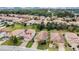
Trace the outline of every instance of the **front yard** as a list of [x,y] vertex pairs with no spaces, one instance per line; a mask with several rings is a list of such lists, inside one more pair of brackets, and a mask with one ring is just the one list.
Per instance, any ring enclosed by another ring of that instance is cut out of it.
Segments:
[[35,43],[33,41],[29,41],[26,46],[26,47],[31,48],[33,43]]
[[45,50],[48,49],[49,45],[49,43],[48,42],[44,42],[42,43],[38,43],[37,49],[41,50]]
[[[49,46],[48,51],[58,51],[58,45],[55,43],[50,43]],[[50,48],[50,46],[51,46],[51,47]]]

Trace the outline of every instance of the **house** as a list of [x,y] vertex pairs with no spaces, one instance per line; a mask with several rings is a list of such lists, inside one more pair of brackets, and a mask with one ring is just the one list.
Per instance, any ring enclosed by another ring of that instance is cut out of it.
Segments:
[[50,35],[50,40],[51,42],[60,43],[64,43],[64,39],[62,35],[57,32],[51,32]]
[[79,36],[78,38],[77,34],[69,32],[67,32],[66,34],[65,32],[65,37],[68,42],[70,43],[74,43],[79,44]]
[[40,20],[44,20],[45,18],[45,16],[40,16]]
[[14,31],[10,34],[20,37],[23,37],[25,41],[31,41],[35,35],[35,30],[29,29],[27,30],[23,29],[19,29]]
[[35,41],[41,43],[45,42],[48,38],[48,32],[46,31],[42,31],[38,33],[35,38]]
[[53,22],[58,24],[60,23],[64,24],[63,23],[67,24],[67,22],[59,20],[53,20]]
[[41,20],[33,20],[35,19],[29,21],[23,22],[26,23],[28,25],[37,24],[41,24]]
[[77,17],[76,20],[77,21],[79,22],[79,17]]
[[0,39],[3,40],[9,40],[10,37],[8,32],[4,31],[0,31]]
[[63,20],[67,22],[71,22],[73,18],[67,17],[66,16]]
[[2,22],[0,22],[0,27],[3,27],[4,25],[4,23]]
[[74,25],[79,26],[79,22],[70,22],[67,24],[72,25]]
[[69,32],[65,33],[65,38],[71,47],[76,50],[79,50],[78,48],[79,44],[79,36],[78,38],[77,34]]
[[37,20],[31,20],[26,22],[27,25],[31,25],[37,22],[35,21]]

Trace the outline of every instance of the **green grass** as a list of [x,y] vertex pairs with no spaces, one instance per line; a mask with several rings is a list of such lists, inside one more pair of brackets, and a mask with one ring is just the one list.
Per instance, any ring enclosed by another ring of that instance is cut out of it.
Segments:
[[[14,46],[13,40],[12,42],[12,40],[8,40],[1,44],[2,45],[7,45]],[[15,44],[15,46],[18,46],[22,43],[19,39],[17,44]]]
[[49,47],[48,50],[51,51],[58,51],[58,45],[55,43],[54,43],[56,47]]
[[26,46],[26,47],[30,48],[32,46],[33,42],[34,41],[29,41]]
[[10,29],[8,30],[13,31],[17,29],[36,29],[34,30],[39,31],[36,24],[34,25],[30,25],[24,26],[21,24],[16,23],[14,27],[12,26],[7,27],[7,29]]
[[48,48],[49,51],[58,51],[58,48],[57,48],[51,47],[53,48]]
[[2,39],[3,36],[0,35],[0,39]]
[[44,50],[48,49],[48,45],[49,47],[48,43],[44,44],[42,44],[38,43],[37,49]]
[[[50,33],[49,35],[48,33],[48,37],[45,42],[47,43],[43,44],[42,45],[39,41],[38,44],[37,49],[41,50],[45,50],[48,49],[49,45],[50,37]],[[45,29],[43,29],[43,31],[48,31]],[[49,33],[49,31],[47,32]]]
[[27,28],[20,24],[15,24],[14,28],[13,26],[6,27],[8,28],[6,29],[10,29],[8,30],[13,31],[17,29],[22,29]]
[[72,51],[74,50],[70,47],[65,47],[65,51]]

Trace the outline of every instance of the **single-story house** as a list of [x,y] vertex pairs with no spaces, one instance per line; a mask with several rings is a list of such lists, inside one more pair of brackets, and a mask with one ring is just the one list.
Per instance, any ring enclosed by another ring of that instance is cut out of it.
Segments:
[[25,41],[31,41],[35,35],[35,30],[29,29],[27,30],[23,29],[19,29],[14,31],[10,34],[20,37],[19,36],[24,38]]
[[62,35],[57,32],[51,32],[50,35],[50,40],[51,42],[60,43],[64,43],[64,40],[63,35]]
[[65,39],[70,43],[74,43],[79,44],[79,36],[78,38],[77,34],[69,32],[65,33]]
[[66,33],[65,34],[65,38],[67,41],[71,46],[73,48],[77,50],[78,50],[79,46],[78,48],[79,44],[79,36],[78,38],[77,34],[69,32],[68,32]]
[[2,31],[0,31],[0,39],[3,40],[9,40],[10,37],[8,32]]
[[42,31],[38,33],[35,38],[35,41],[39,42],[43,42],[42,43],[48,39],[48,32],[46,31]]

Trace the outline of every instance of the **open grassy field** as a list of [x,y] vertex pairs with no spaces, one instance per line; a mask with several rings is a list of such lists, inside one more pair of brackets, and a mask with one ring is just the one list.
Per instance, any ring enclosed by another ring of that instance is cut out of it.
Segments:
[[21,24],[16,23],[14,26],[5,27],[9,30],[12,31],[13,31],[17,29],[36,29],[34,30],[39,31],[37,27],[37,25],[29,25],[25,26]]

